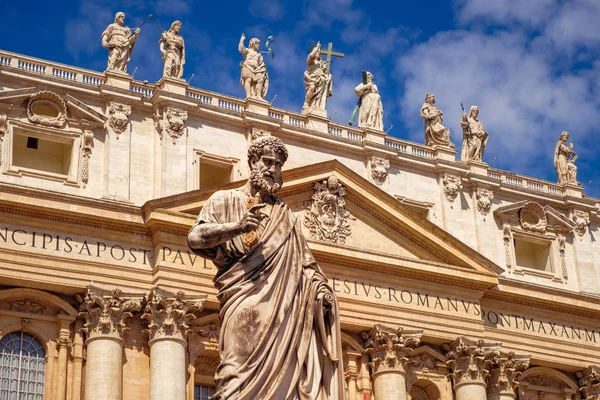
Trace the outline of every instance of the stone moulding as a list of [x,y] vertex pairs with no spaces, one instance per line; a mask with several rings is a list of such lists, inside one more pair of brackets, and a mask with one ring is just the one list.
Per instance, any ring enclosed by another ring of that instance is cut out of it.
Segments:
[[27,107],[27,117],[30,122],[46,126],[61,128],[66,124],[67,112],[66,105],[63,99],[59,97],[56,93],[49,91],[41,91],[31,95]]

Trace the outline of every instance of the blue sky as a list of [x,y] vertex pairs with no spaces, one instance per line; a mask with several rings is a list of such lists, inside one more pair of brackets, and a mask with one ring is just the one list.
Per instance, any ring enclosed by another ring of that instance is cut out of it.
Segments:
[[162,64],[157,44],[159,37],[158,19],[164,30],[177,18],[183,22],[181,33],[186,41],[187,62],[183,78],[193,75],[192,86],[243,97],[243,90],[239,85],[239,55],[237,45],[241,33],[264,40],[274,34],[276,58],[269,66],[271,82],[267,101],[277,95],[274,106],[297,111],[301,109],[304,96],[303,74],[308,47],[317,41],[334,43],[334,50],[345,52],[346,58],[333,60],[334,94],[328,104],[329,115],[337,122],[346,123],[356,102],[353,89],[360,81],[362,69],[372,71],[379,88],[384,107],[384,124],[393,136],[423,143],[423,131],[419,110],[427,92],[433,92],[458,148],[462,139],[460,127],[460,104],[480,106],[480,119],[491,135],[484,159],[494,167],[553,181],[557,178],[552,162],[553,149],[561,131],[569,130],[578,155],[578,178],[589,195],[600,198],[599,144],[600,124],[600,37],[597,26],[600,16],[600,0],[448,0],[414,1],[307,0],[288,2],[269,0],[228,1],[174,0],[32,1],[3,5],[3,22],[0,26],[0,48],[37,57],[100,71],[105,70],[107,53],[100,45],[100,35],[118,10],[127,13],[126,26],[135,27],[150,13],[155,19],[143,28],[129,65],[130,73],[136,67],[135,79],[153,81],[160,79]]

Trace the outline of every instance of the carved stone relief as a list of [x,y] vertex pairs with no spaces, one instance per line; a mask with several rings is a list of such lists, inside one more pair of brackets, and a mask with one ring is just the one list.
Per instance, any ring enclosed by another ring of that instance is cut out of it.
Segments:
[[568,279],[568,273],[566,265],[565,251],[565,247],[566,239],[564,235],[560,234],[557,235],[558,245],[559,255],[560,259],[561,269],[563,279]]
[[125,131],[128,125],[128,119],[131,113],[131,106],[112,102],[111,101],[109,109],[109,125],[113,131],[117,134],[117,140],[120,134]]
[[388,174],[388,170],[390,166],[389,160],[373,156],[370,162],[371,176],[373,180],[376,184],[382,186],[387,178]]
[[83,133],[82,142],[82,159],[83,161],[81,175],[81,180],[85,188],[89,180],[89,159],[90,161],[93,145],[93,140],[94,136],[92,132],[87,131]]
[[200,326],[195,330],[200,337],[205,338],[211,341],[218,341],[220,329],[220,325],[216,322],[213,321],[206,324]]
[[498,344],[487,344],[483,340],[475,341],[463,337],[459,337],[452,344],[444,344],[443,348],[447,351],[446,356],[448,358],[447,365],[452,371],[450,375],[453,379],[455,385],[471,382],[485,383],[489,375],[489,370],[493,363],[493,360],[499,357],[500,353]]
[[46,126],[55,127],[59,128],[64,126],[66,122],[67,113],[65,101],[55,93],[50,91],[41,91],[32,95],[29,100],[27,108],[27,116],[30,122]]
[[585,233],[587,228],[590,224],[590,217],[588,212],[581,211],[576,209],[572,215],[571,214],[571,219],[576,225],[574,229],[579,237],[583,237]]
[[3,146],[4,138],[8,130],[7,117],[8,116],[4,114],[0,114],[0,166],[2,163]]
[[252,141],[256,140],[261,137],[267,136],[271,136],[271,132],[267,130],[266,130],[253,127],[249,129],[250,136],[250,140]]
[[541,205],[535,202],[529,201],[524,207],[519,210],[518,214],[521,227],[525,230],[542,233],[546,232],[548,224],[548,220],[545,211]]
[[485,218],[488,214],[490,212],[493,198],[494,198],[493,191],[488,189],[478,188],[476,192],[476,203],[478,211],[481,213],[485,221]]
[[504,397],[514,396],[519,384],[523,372],[529,367],[530,356],[518,356],[512,353],[502,353],[493,359],[490,368],[490,373],[487,379],[487,389],[488,397],[491,398],[495,395],[499,398]]
[[185,132],[185,122],[188,117],[187,111],[175,109],[168,107],[166,113],[166,119],[167,123],[165,127],[166,132],[172,139],[174,145],[177,139],[182,136]]
[[126,325],[126,321],[133,316],[133,312],[141,310],[142,298],[136,299],[126,298],[123,294],[121,290],[117,289],[110,291],[89,285],[83,298],[77,294],[77,300],[81,303],[79,316],[85,319],[84,327],[80,330],[87,334],[88,339],[100,336],[107,336],[121,338],[129,329]]
[[512,270],[512,259],[510,250],[511,248],[511,225],[507,223],[504,223],[502,227],[503,231],[503,238],[505,253],[505,260],[508,270]]
[[346,208],[345,198],[346,190],[340,182],[337,177],[332,175],[326,180],[315,184],[310,208],[306,211],[304,219],[304,224],[310,233],[311,238],[335,243],[344,244],[346,240],[351,234],[351,229],[349,221],[355,219]]
[[401,328],[393,329],[377,324],[368,333],[364,331],[362,335],[365,340],[365,349],[370,358],[369,366],[374,374],[390,371],[399,371],[404,372],[409,365],[409,360],[407,356],[420,344],[421,330],[407,331]]
[[174,293],[158,288],[153,288],[148,296],[144,312],[141,318],[148,321],[148,328],[143,331],[148,334],[150,340],[167,337],[175,339],[184,340],[192,328],[188,324],[196,318],[195,313],[201,311],[203,307],[203,303],[200,299],[188,300],[184,299],[185,295],[182,291]]
[[444,174],[443,180],[442,180],[444,187],[443,191],[446,198],[451,204],[451,207],[457,197],[462,186],[462,182],[461,177],[448,174]]
[[580,389],[579,390],[582,394],[582,400],[595,400],[600,399],[600,367],[596,366],[590,366],[583,371],[577,372],[576,371],[576,375],[579,380]]
[[206,356],[198,356],[194,362],[195,372],[198,373],[210,375],[214,375],[215,372],[219,364],[219,359]]
[[26,299],[24,300],[12,301],[8,303],[9,305],[9,309],[13,311],[28,313],[37,314],[43,314],[46,306],[31,300]]

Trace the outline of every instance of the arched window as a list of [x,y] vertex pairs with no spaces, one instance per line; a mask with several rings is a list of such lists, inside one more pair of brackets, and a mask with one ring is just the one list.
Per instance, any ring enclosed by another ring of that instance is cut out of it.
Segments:
[[194,387],[194,400],[209,400],[215,393],[215,388],[210,386],[200,385],[196,384]]
[[45,350],[42,344],[32,335],[22,331],[20,332],[13,332],[6,335],[0,340],[0,399],[13,400],[29,399],[36,400],[43,400],[44,384],[45,354]]

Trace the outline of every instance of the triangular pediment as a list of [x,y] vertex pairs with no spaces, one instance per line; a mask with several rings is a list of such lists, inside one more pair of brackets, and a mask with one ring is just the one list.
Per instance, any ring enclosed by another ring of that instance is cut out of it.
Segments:
[[[336,160],[284,171],[284,187],[278,195],[303,219],[303,229],[313,252],[318,258],[341,262],[378,266],[386,265],[399,268],[419,269],[421,273],[438,278],[442,275],[459,279],[484,281],[491,286],[503,269],[425,218],[417,210],[393,197]],[[350,214],[349,227],[352,232],[344,241],[333,242],[312,236],[304,214],[310,212],[312,197],[319,185],[323,186],[333,174],[344,188],[345,205]],[[151,219],[153,213],[166,212],[172,215],[180,213],[196,216],[210,195],[217,190],[232,189],[242,186],[244,181],[227,184],[221,187],[194,191],[150,201],[143,206],[145,215]]]

